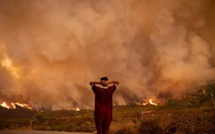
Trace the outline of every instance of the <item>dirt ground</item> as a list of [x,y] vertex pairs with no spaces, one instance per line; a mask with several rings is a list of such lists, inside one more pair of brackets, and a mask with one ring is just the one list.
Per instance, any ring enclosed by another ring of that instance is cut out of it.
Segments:
[[0,134],[93,134],[91,133],[87,133],[73,132],[63,132],[49,131],[39,131],[25,130],[0,130]]

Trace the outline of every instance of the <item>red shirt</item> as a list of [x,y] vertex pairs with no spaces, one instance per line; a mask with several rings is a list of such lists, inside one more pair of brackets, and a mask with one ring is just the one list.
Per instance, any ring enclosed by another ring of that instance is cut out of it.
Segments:
[[99,87],[95,85],[92,86],[93,91],[95,94],[95,110],[94,112],[96,116],[100,118],[100,117],[106,120],[106,118],[107,118],[111,119],[112,117],[112,108],[113,104],[112,99],[113,94],[116,89],[116,85],[112,85],[112,86],[106,88],[102,87]]

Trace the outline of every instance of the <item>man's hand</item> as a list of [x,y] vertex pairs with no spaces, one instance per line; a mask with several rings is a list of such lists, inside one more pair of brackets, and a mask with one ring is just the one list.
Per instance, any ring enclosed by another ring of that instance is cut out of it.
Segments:
[[106,81],[101,81],[100,84],[103,85],[108,85],[108,82]]
[[118,80],[114,80],[112,81],[107,82],[107,84],[117,84],[118,86],[119,82]]
[[95,84],[106,85],[113,84],[117,84],[118,86],[119,82],[118,80],[114,80],[112,81],[105,81],[95,82],[91,82],[89,83],[91,86]]
[[91,86],[95,84],[100,84],[100,82],[91,82],[89,83]]

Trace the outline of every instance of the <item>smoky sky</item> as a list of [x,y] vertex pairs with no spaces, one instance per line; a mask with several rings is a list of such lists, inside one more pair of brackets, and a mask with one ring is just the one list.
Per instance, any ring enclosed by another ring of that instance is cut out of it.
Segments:
[[[54,109],[67,109],[74,105],[84,108],[92,108],[94,104],[94,95],[89,84],[90,81],[98,81],[101,76],[108,76],[110,80],[119,80],[120,84],[114,96],[114,102],[119,103],[123,103],[130,100],[140,100],[152,97],[158,98],[165,95],[177,98],[185,94],[194,92],[195,90],[208,82],[215,79],[215,39],[214,12],[215,2],[208,0],[179,0],[175,1],[171,0],[108,0],[21,0],[0,0],[0,59],[2,62],[6,58],[10,58],[15,69],[8,69],[1,64],[0,69],[0,100],[17,101],[23,101],[35,106],[48,106]],[[16,78],[11,72],[15,70],[19,76]]]

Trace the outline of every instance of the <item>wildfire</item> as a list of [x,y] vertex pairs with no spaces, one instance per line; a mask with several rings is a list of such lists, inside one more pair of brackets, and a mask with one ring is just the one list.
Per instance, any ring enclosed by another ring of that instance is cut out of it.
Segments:
[[5,101],[0,104],[0,105],[5,108],[10,109],[16,109],[16,105],[20,106],[21,107],[27,108],[33,110],[32,107],[31,108],[28,104],[24,103],[15,102],[17,103],[10,102],[12,103],[6,103]]

